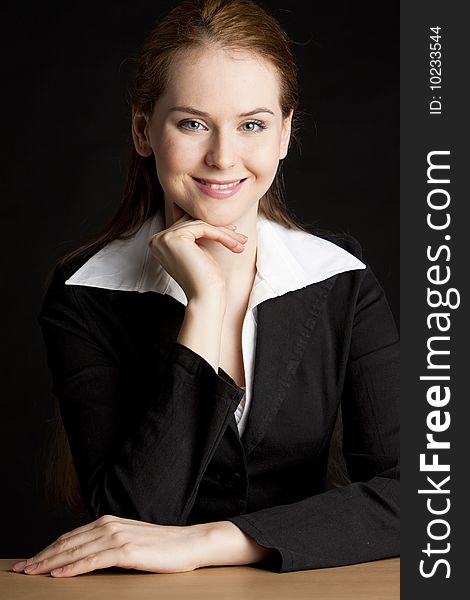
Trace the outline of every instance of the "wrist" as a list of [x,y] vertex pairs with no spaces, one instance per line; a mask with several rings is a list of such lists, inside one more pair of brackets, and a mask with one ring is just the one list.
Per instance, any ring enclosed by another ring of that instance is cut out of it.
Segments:
[[213,290],[208,294],[194,297],[188,300],[186,311],[191,311],[199,313],[204,312],[211,314],[215,311],[217,313],[223,316],[226,310],[226,297],[225,288],[221,288],[217,292]]
[[199,538],[197,546],[197,561],[198,567],[229,565],[243,565],[250,564],[261,561],[275,550],[261,546],[252,538],[230,521],[219,521],[191,526],[198,528]]
[[223,325],[225,310],[225,303],[221,301],[218,296],[208,298],[194,299],[188,302],[182,324],[177,339],[179,343],[186,346],[204,358],[212,367],[217,374],[220,358],[221,334]]

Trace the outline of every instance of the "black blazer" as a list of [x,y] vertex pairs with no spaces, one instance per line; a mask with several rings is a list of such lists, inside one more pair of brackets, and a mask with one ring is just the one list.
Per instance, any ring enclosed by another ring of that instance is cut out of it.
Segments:
[[[223,369],[216,372],[204,358],[176,341],[186,308],[172,297],[153,292],[139,293],[63,284],[85,261],[87,257],[56,269],[39,316],[53,379],[52,392],[58,398],[84,500],[93,520],[104,513],[161,524],[184,525],[228,519],[263,546],[276,550],[257,566],[279,572],[338,566],[399,555],[399,390],[398,333],[384,293],[370,268],[345,272],[259,304],[253,394],[247,426],[240,440],[234,412],[244,392]],[[340,401],[344,428],[343,451],[352,485],[326,490],[326,471],[330,441]],[[362,260],[360,244],[350,237],[337,243]]]

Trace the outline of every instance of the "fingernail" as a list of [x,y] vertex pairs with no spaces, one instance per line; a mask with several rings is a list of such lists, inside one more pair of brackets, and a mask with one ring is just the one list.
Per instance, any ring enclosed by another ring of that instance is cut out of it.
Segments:
[[24,568],[27,562],[28,561],[24,560],[13,565],[13,570],[16,571],[22,571]]
[[237,226],[233,224],[229,224],[228,227],[231,229],[235,230],[237,227]]
[[52,575],[56,575],[62,573],[64,569],[65,568],[61,567],[59,568],[53,569],[51,572]]
[[34,563],[25,567],[24,571],[27,573],[29,573],[36,569],[38,567],[38,563]]

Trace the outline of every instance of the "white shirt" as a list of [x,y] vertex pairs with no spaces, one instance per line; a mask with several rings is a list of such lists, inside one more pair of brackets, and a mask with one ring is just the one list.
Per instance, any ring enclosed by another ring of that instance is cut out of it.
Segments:
[[[257,220],[257,241],[256,274],[242,328],[242,352],[245,374],[245,393],[234,414],[241,437],[247,421],[252,394],[257,322],[257,305],[264,301],[324,280],[342,272],[366,268],[365,264],[344,249],[329,241],[306,232],[286,228],[259,214]],[[187,299],[182,287],[163,269],[147,244],[152,235],[165,228],[163,212],[159,211],[145,222],[139,230],[129,239],[112,241],[94,255],[66,281],[66,285],[78,285],[125,291],[152,292],[170,295],[186,307]]]

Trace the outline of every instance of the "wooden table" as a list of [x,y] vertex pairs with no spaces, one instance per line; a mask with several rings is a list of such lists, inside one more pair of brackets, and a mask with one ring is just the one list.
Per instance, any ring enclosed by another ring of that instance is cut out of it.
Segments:
[[148,599],[177,600],[181,599],[200,600],[348,600],[399,600],[399,558],[383,560],[343,567],[293,572],[279,574],[249,566],[217,567],[204,567],[191,572],[172,574],[143,573],[114,569],[107,569],[73,577],[60,579],[47,575],[32,576],[11,571],[11,566],[20,559],[0,559],[0,598],[7,600],[143,600]]

